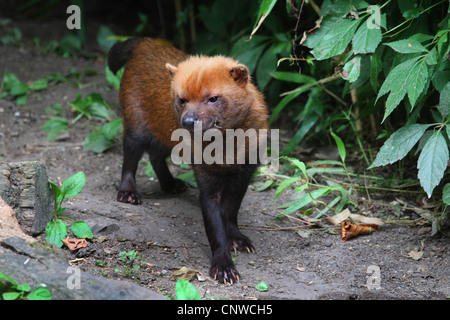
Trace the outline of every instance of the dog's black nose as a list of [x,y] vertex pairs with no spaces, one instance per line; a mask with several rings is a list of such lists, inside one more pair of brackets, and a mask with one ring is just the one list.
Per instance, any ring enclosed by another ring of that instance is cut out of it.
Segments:
[[190,130],[194,129],[195,124],[199,121],[199,118],[195,115],[194,114],[189,112],[190,113],[185,114],[182,119],[182,124],[184,128]]

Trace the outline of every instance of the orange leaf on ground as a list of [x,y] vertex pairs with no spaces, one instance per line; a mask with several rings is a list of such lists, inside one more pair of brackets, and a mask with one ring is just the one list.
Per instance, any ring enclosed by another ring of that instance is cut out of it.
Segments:
[[354,224],[349,221],[342,221],[341,224],[341,229],[342,239],[344,242],[358,235],[365,234],[369,234],[378,229],[378,225],[372,224],[368,224],[358,225]]
[[85,247],[87,247],[87,243],[86,239],[76,239],[78,238],[73,239],[69,239],[69,237],[61,241],[72,251]]

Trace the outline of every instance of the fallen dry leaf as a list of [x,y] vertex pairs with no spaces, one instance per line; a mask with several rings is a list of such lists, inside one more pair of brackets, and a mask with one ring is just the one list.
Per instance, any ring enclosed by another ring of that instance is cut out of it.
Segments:
[[174,271],[173,275],[171,278],[171,280],[176,280],[178,279],[191,281],[192,279],[196,278],[196,277],[199,272],[199,271],[191,269],[186,267],[183,267],[178,270]]
[[370,225],[375,225],[380,226],[384,224],[384,222],[382,219],[373,217],[367,217],[357,214],[352,214],[349,210],[348,208],[338,214],[326,219],[327,222],[334,225],[338,225],[342,223],[344,221],[349,219],[356,224],[361,225],[365,224]]
[[79,239],[75,238],[73,239],[69,239],[69,237],[61,241],[71,250],[69,251],[74,251],[81,248],[86,247],[87,247],[87,243],[86,239]]
[[360,225],[354,224],[349,221],[342,221],[341,224],[341,229],[342,239],[344,242],[358,235],[365,234],[369,234],[378,229],[378,225],[372,224],[368,224]]
[[411,258],[417,261],[421,259],[423,256],[423,251],[417,251],[411,250],[408,254]]

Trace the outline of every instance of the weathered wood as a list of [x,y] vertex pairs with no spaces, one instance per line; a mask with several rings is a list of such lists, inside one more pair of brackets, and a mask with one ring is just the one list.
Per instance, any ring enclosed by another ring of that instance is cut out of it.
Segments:
[[37,161],[23,161],[25,162],[0,163],[0,195],[7,204],[13,209],[22,230],[31,235],[37,235],[44,231],[47,224],[52,218],[54,206],[54,200],[53,193],[49,185],[45,167],[43,164]]

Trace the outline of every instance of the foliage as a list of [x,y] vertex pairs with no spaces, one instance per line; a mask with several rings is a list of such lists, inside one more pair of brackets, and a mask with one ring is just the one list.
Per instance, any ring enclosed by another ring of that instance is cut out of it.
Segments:
[[19,80],[15,74],[5,71],[3,77],[2,82],[0,86],[0,98],[4,98],[10,96],[14,98],[17,105],[22,106],[26,104],[30,93],[40,91],[46,89],[48,85],[48,80],[44,78],[45,79],[39,79],[29,84]]
[[[20,284],[15,280],[3,272],[0,272],[0,291],[1,293],[0,300],[21,300],[25,299],[32,300],[51,300],[51,294],[49,290],[43,287],[38,287],[31,292],[31,287],[27,284]],[[9,285],[5,285],[2,281],[3,280],[9,283]]]
[[262,281],[255,287],[258,291],[263,292],[268,291],[269,288],[267,284],[263,281]]
[[72,221],[71,229],[74,235],[79,238],[84,238],[93,239],[93,233],[87,224],[83,221],[75,221],[67,217],[62,216],[66,209],[61,206],[64,199],[75,197],[81,192],[84,187],[86,182],[86,178],[84,173],[80,171],[67,179],[62,183],[61,188],[51,181],[49,183],[53,191],[55,200],[54,213],[53,219],[47,224],[46,230],[46,241],[53,243],[59,247],[62,247],[63,243],[62,241],[68,236],[68,225],[60,219],[64,219]]
[[[354,109],[360,116],[355,121],[365,121],[370,117],[390,126],[395,131],[385,142],[374,161],[365,160],[369,170],[404,159],[416,145],[419,156],[417,161],[418,179],[427,196],[431,197],[435,189],[443,179],[449,158],[450,116],[450,62],[448,58],[450,47],[450,20],[447,14],[449,1],[386,1],[380,4],[373,1],[324,1],[317,7],[318,19],[314,26],[304,32],[301,38],[294,39],[310,50],[310,56],[300,58],[292,57],[281,60],[296,63],[303,61],[309,63],[301,74],[290,72],[274,73],[275,78],[301,85],[283,94],[283,98],[277,105],[272,114],[271,123],[275,120],[287,106],[296,104],[299,98],[308,94],[306,103],[296,118],[299,129],[284,152],[287,156],[299,142],[320,123],[329,107],[329,99],[325,99],[328,94],[341,106],[341,114],[347,114],[346,107],[353,106],[349,114],[355,117]],[[270,12],[277,0],[262,1],[261,8],[266,14],[259,14],[252,34],[258,35],[257,28]],[[322,68],[336,71],[333,75],[320,78]],[[335,90],[334,83],[340,83],[345,80],[343,93]],[[332,119],[328,116],[327,126],[338,126],[337,118]],[[444,188],[443,198],[448,200],[450,188]],[[297,3],[296,10],[303,1],[286,1],[287,5]],[[349,125],[342,124],[337,132],[341,132]],[[332,82],[325,90],[324,84]],[[316,132],[324,130],[316,127]],[[346,101],[351,99],[351,104]]]
[[185,280],[178,279],[176,285],[175,289],[176,291],[176,300],[202,300],[197,290],[189,281]]

